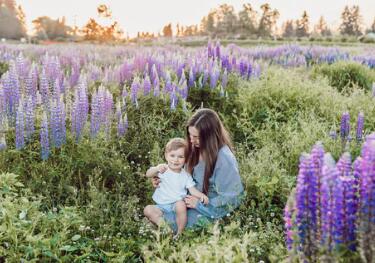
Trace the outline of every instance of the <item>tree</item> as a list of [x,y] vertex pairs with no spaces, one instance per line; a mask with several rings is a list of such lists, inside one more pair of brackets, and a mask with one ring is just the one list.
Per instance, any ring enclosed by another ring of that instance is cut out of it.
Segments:
[[163,33],[164,37],[172,37],[173,33],[172,28],[172,24],[170,23],[166,25],[163,28]]
[[[117,20],[108,26],[104,26],[98,23],[94,18],[90,18],[86,25],[82,28],[81,32],[83,33],[86,40],[91,40],[104,42],[107,41],[113,41],[119,39],[123,36],[123,30],[119,26]],[[108,6],[102,4],[97,7],[98,16],[106,18],[112,20],[112,14]]]
[[294,27],[293,23],[294,24],[293,20],[288,20],[284,23],[283,27],[283,31],[282,36],[286,38],[289,38],[295,36],[295,31]]
[[328,36],[333,35],[328,27],[326,22],[323,16],[322,15],[319,19],[318,23],[315,25],[314,30],[315,33],[320,35],[323,36]]
[[372,24],[370,29],[371,31],[371,32],[375,33],[375,17],[374,20]]
[[14,0],[0,0],[0,37],[4,38],[15,39],[19,39],[26,36],[25,15],[20,5],[17,7]]
[[65,18],[57,19],[56,20],[52,19],[51,18],[46,16],[42,16],[32,21],[36,34],[38,38],[45,39],[54,40],[58,38],[67,38],[72,32],[72,27],[65,25]]
[[342,21],[341,25],[340,26],[340,33],[343,35],[351,35],[358,36],[362,34],[361,30],[362,18],[359,12],[359,6],[354,5],[350,8],[346,5],[341,15]]
[[296,36],[299,37],[307,37],[309,34],[309,17],[306,11],[304,11],[301,18],[300,19],[296,21]]
[[268,3],[261,5],[262,12],[263,11],[262,15],[260,19],[258,30],[258,35],[264,37],[268,37],[272,36],[275,25],[279,16],[279,12],[275,9],[273,11]]
[[242,34],[247,35],[256,34],[256,18],[257,14],[256,12],[249,3],[247,3],[243,5],[243,9],[239,12],[238,17],[239,17],[238,26],[238,31]]
[[217,24],[216,27],[216,32],[221,35],[226,36],[226,35],[235,33],[235,30],[238,24],[237,17],[234,11],[234,7],[230,5],[226,4],[221,4],[216,11]]
[[215,30],[216,30],[215,24],[216,10],[214,9],[210,11],[208,15],[201,20],[201,26],[200,24],[201,32],[204,34],[211,35],[215,34]]

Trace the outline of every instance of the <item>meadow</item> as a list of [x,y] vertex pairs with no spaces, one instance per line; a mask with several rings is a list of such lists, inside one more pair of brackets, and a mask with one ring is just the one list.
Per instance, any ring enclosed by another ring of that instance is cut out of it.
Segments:
[[[0,262],[300,262],[374,262],[375,248],[370,241],[375,235],[375,147],[373,143],[375,124],[375,48],[370,46],[342,47],[304,46],[294,45],[243,47],[233,44],[222,45],[218,41],[195,47],[164,46],[152,47],[63,44],[47,46],[33,45],[0,45]],[[186,119],[199,107],[208,107],[216,110],[231,133],[246,195],[239,209],[214,224],[185,231],[178,240],[173,240],[168,227],[157,228],[149,224],[142,215],[144,206],[152,203],[153,186],[144,175],[147,168],[163,160],[163,146],[172,137],[184,137]],[[357,207],[350,211],[351,218],[326,218],[324,213],[348,212],[340,201],[348,188]],[[352,162],[360,156],[362,166],[352,169]],[[338,190],[345,172],[350,182]],[[353,223],[344,227],[334,225],[334,220]],[[345,171],[339,169],[344,157],[347,167]],[[321,160],[313,167],[314,155]],[[324,200],[333,206],[324,207]]]

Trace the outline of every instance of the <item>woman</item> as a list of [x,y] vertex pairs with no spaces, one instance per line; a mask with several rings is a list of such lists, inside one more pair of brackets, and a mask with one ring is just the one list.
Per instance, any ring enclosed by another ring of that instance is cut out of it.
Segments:
[[[186,133],[188,144],[187,160],[185,167],[187,171],[191,174],[196,183],[196,188],[208,196],[209,202],[206,206],[196,197],[189,195],[184,199],[185,203],[188,208],[188,221],[186,227],[191,227],[198,224],[221,218],[229,213],[239,206],[240,200],[243,193],[243,187],[239,173],[237,162],[234,155],[230,138],[217,113],[210,109],[203,109],[196,110],[194,115],[187,121]],[[164,214],[164,219],[175,228],[175,214],[173,212]],[[159,184],[158,178],[152,180],[155,187]]]

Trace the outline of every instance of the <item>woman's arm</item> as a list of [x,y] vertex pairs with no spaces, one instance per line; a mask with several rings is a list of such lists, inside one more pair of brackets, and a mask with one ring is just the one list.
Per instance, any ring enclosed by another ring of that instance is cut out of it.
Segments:
[[243,193],[243,187],[239,173],[237,163],[232,153],[228,153],[219,154],[214,171],[213,180],[210,180],[210,191],[214,197],[210,197],[210,201],[208,205],[204,205],[198,202],[194,208],[200,213],[206,216],[213,218],[219,218],[225,215],[230,212],[235,208],[238,207]]

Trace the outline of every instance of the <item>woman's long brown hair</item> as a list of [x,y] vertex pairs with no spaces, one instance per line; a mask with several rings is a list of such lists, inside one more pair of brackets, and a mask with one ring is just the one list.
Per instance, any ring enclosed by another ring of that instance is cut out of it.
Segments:
[[[232,145],[228,131],[226,130],[217,113],[211,109],[203,108],[196,111],[192,117],[187,121],[186,132],[188,144],[187,159],[187,169],[191,174],[195,165],[196,166],[199,161],[200,153],[205,163],[205,168],[203,186],[203,193],[208,194],[209,179],[212,175],[214,170],[219,150],[222,146],[227,145],[233,151]],[[190,143],[189,127],[195,127],[199,132],[199,148],[193,146],[191,142]]]

